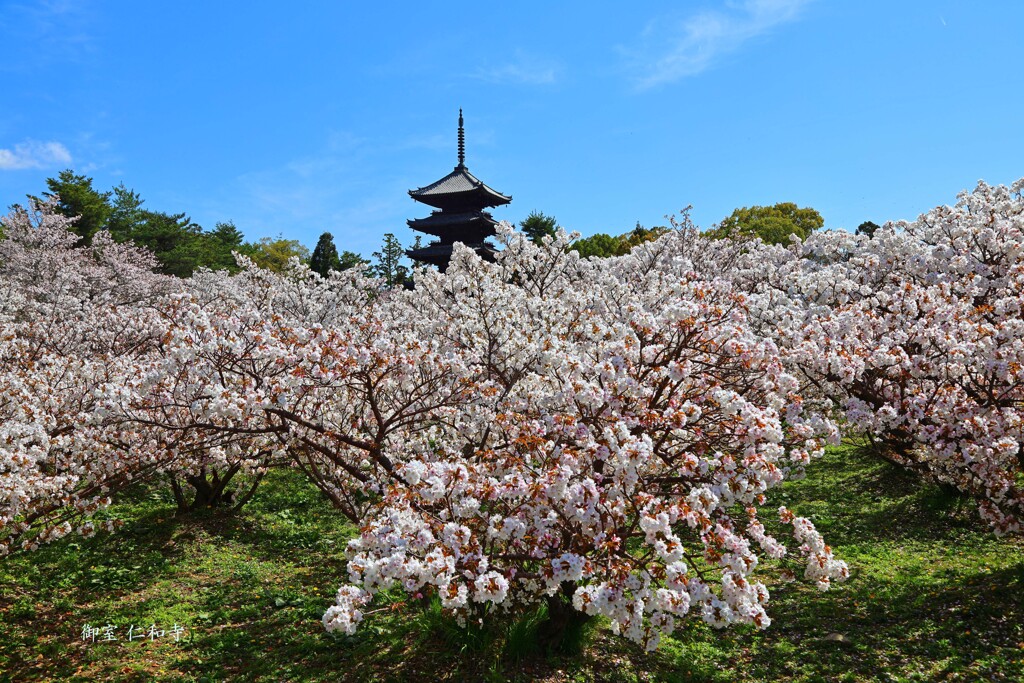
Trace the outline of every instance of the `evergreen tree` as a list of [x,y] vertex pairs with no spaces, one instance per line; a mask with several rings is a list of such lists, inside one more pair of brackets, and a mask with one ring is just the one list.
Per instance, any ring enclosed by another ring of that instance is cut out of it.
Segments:
[[144,201],[137,192],[128,188],[123,183],[112,190],[113,198],[111,206],[111,212],[105,227],[109,230],[114,240],[120,242],[124,242],[132,239],[138,227],[144,220],[144,214],[146,210],[142,208]]
[[403,285],[409,274],[409,268],[401,263],[406,255],[400,243],[392,233],[386,233],[381,250],[372,254],[377,261],[371,268],[372,274],[381,279],[390,287]]
[[44,193],[45,197],[59,196],[57,211],[66,217],[78,217],[72,228],[82,239],[85,244],[89,244],[97,231],[104,228],[112,212],[110,201],[111,192],[101,193],[94,189],[92,185],[93,179],[83,175],[76,175],[70,168],[61,172],[57,179],[51,178],[46,180],[49,191]]
[[337,249],[334,243],[332,234],[326,231],[320,237],[310,259],[310,269],[323,277],[327,277],[332,270],[337,271],[341,271],[341,264]]
[[874,233],[881,227],[872,221],[864,221],[856,228],[856,234],[861,235],[866,235],[870,238],[873,238]]
[[345,270],[358,267],[362,268],[369,265],[369,261],[364,258],[359,254],[344,249],[339,256],[339,270]]
[[520,228],[523,233],[528,236],[530,240],[536,244],[541,244],[544,236],[554,237],[558,227],[556,219],[552,216],[548,216],[541,212],[536,211],[532,211],[520,224]]
[[[104,227],[117,242],[131,241],[152,251],[160,264],[160,272],[181,277],[187,277],[200,267],[235,270],[234,260],[230,252],[241,244],[241,235],[232,224],[227,232],[221,229],[222,224],[212,233],[206,233],[184,213],[172,214],[145,209],[139,193],[127,187],[122,183],[110,193],[113,197],[108,218]],[[232,240],[231,229],[237,234],[239,239],[233,244],[222,244],[222,239]]]
[[196,269],[208,265],[204,240],[205,236],[201,226],[192,222],[190,218],[184,213],[171,214],[163,212],[143,210],[140,215],[140,221],[133,226],[129,238],[136,244],[150,249],[159,260],[161,272],[179,277],[189,277]]
[[226,270],[230,272],[235,272],[239,270],[233,253],[242,251],[244,243],[244,236],[231,221],[217,223],[214,230],[204,235],[206,247],[202,265],[214,270]]

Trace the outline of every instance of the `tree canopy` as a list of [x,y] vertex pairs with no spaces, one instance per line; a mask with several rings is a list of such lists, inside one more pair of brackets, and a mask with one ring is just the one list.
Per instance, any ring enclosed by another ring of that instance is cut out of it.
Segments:
[[297,240],[283,238],[282,234],[275,238],[264,237],[253,243],[246,245],[243,251],[245,255],[252,259],[254,263],[262,268],[277,272],[284,271],[292,258],[297,258],[301,261],[308,261],[310,257],[310,250]]
[[881,226],[871,221],[864,221],[856,228],[856,234],[861,235],[867,235],[870,239]]
[[139,193],[122,184],[104,193],[93,188],[93,179],[68,169],[46,181],[48,189],[43,196],[49,199],[56,198],[55,211],[73,220],[72,229],[84,245],[91,244],[98,232],[105,231],[118,243],[130,242],[149,249],[156,258],[159,272],[186,278],[200,267],[237,271],[232,251],[244,251],[243,235],[232,223],[219,223],[213,231],[206,231],[190,219],[186,213],[170,213],[148,209]]
[[708,232],[709,236],[716,238],[734,237],[758,237],[768,244],[789,244],[792,234],[804,240],[813,232],[824,226],[824,220],[818,211],[812,208],[800,208],[793,202],[786,202],[768,206],[757,206],[737,208],[715,228]]
[[[310,258],[310,250],[296,240],[266,237],[248,244],[242,232],[230,221],[217,223],[213,230],[205,230],[185,213],[171,213],[149,209],[138,192],[122,184],[106,192],[95,190],[92,178],[69,169],[46,181],[48,190],[42,194],[48,199],[58,198],[53,210],[72,220],[70,229],[79,236],[83,245],[91,244],[98,231],[106,231],[118,243],[130,242],[148,249],[155,255],[159,273],[188,278],[199,267],[238,273],[234,252],[248,256],[259,266],[278,271],[284,269],[293,256],[307,262]],[[330,239],[333,255],[325,273],[332,269],[339,270],[367,263],[358,253],[346,252],[339,256],[329,233],[324,234]],[[30,202],[38,202],[36,198],[29,195]]]
[[576,240],[572,246],[582,258],[599,257],[603,258],[627,254],[634,247],[642,243],[656,239],[667,232],[667,228],[659,226],[651,228],[645,228],[638,222],[633,230],[618,236],[612,236],[605,233],[598,233],[589,237]]
[[368,265],[369,261],[357,253],[347,250],[343,250],[339,257],[340,270],[347,270],[351,268],[363,267]]
[[521,231],[525,234],[536,244],[541,244],[542,240],[544,236],[554,237],[558,228],[556,217],[545,215],[544,213],[534,210],[520,224]]
[[81,237],[84,244],[90,244],[94,234],[99,230],[105,228],[112,212],[110,201],[111,192],[99,192],[92,187],[93,179],[84,175],[76,175],[70,168],[61,172],[57,178],[47,178],[48,191],[43,196],[50,198],[55,196],[60,197],[55,208],[62,215],[69,218],[77,218],[72,227],[73,232]]
[[337,249],[334,243],[332,234],[328,232],[324,232],[320,237],[312,253],[310,260],[310,269],[323,277],[327,277],[332,270],[337,271],[341,270],[341,264]]

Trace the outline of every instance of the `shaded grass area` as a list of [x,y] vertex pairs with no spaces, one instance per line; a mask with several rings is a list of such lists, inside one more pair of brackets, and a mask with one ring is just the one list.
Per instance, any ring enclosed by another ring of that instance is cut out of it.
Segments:
[[[499,618],[492,627],[457,628],[434,603],[404,603],[401,593],[379,597],[357,635],[326,634],[319,620],[344,576],[343,547],[354,532],[295,472],[273,472],[249,505],[237,515],[206,514],[176,520],[170,495],[156,488],[139,488],[110,511],[128,522],[119,534],[65,540],[34,553],[0,559],[0,680],[277,681],[390,680],[435,681],[488,680],[607,681],[1024,681],[1024,545],[989,535],[969,504],[846,445],[811,467],[807,480],[786,484],[771,500],[811,518],[851,569],[852,579],[824,594],[802,584],[773,585],[770,629],[715,631],[693,620],[651,656],[611,634],[599,621],[589,631],[590,646],[577,656],[545,654],[533,637],[542,614],[515,621]],[[84,625],[116,625],[114,642],[81,640]],[[129,624],[147,633],[154,623],[165,635],[127,641]],[[171,632],[175,623],[183,629],[176,643]]]
[[681,670],[666,680],[736,681],[1024,681],[1024,545],[1018,540],[999,539],[988,533],[972,505],[937,486],[924,485],[916,478],[847,445],[813,465],[806,480],[785,485],[775,499],[812,520],[851,570],[851,578],[823,595],[805,585],[775,586],[770,613],[775,621],[768,630],[756,633],[737,631],[715,634],[703,626],[692,628],[657,656]]

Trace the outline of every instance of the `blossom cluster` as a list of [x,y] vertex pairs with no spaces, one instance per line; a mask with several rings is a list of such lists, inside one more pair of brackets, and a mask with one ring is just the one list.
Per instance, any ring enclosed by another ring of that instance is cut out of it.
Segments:
[[816,235],[790,251],[771,286],[776,339],[788,365],[810,379],[818,395],[832,401],[851,428],[871,436],[882,454],[903,466],[953,486],[978,500],[981,513],[997,533],[1021,533],[1024,516],[1024,327],[1024,179],[1010,187],[979,184],[975,191],[962,193],[954,206],[940,206],[911,222],[889,223],[871,237],[835,232]]
[[[445,273],[420,273],[415,290],[390,296],[382,323],[411,330],[418,355],[433,359],[421,380],[468,390],[431,392],[438,405],[408,423],[409,431],[389,433],[381,451],[395,469],[347,550],[350,583],[368,597],[398,586],[412,594],[437,593],[442,605],[462,617],[523,606],[567,594],[580,613],[607,616],[618,633],[652,648],[689,613],[719,627],[738,622],[767,627],[768,588],[754,576],[759,561],[755,545],[779,560],[788,555],[784,543],[770,536],[757,517],[771,490],[838,439],[838,428],[823,415],[806,411],[797,378],[786,371],[775,343],[751,330],[745,297],[727,278],[705,275],[680,246],[697,236],[683,233],[610,261],[581,260],[564,234],[538,247],[507,229],[500,234],[506,246],[495,263],[488,263],[461,249]],[[848,576],[847,566],[834,558],[806,520],[798,520],[795,537],[801,551],[789,554],[820,587]],[[383,411],[380,426],[396,422]]]

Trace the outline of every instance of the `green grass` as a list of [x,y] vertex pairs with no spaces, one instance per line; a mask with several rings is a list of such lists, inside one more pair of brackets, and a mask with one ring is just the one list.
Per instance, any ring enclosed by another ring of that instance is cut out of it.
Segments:
[[[990,535],[969,505],[847,445],[810,468],[807,480],[787,484],[770,500],[811,518],[851,569],[851,580],[824,594],[802,584],[774,585],[770,613],[775,621],[768,630],[736,629],[717,632],[694,620],[651,656],[614,636],[601,624],[589,631],[590,646],[577,656],[546,655],[535,643],[538,614],[516,621],[500,619],[491,627],[459,629],[432,603],[410,603],[398,592],[373,603],[394,608],[369,616],[355,636],[326,634],[319,620],[344,577],[343,547],[354,531],[295,472],[274,472],[242,513],[174,519],[172,501],[158,488],[138,488],[110,511],[127,522],[119,534],[64,540],[33,553],[0,560],[0,680],[277,681],[393,680],[454,681],[468,680],[788,682],[841,681],[1024,681],[1024,545]],[[84,624],[118,626],[116,643],[82,642]],[[128,624],[165,629],[161,638],[126,641]],[[186,629],[176,644],[169,632],[174,623]]]

